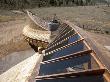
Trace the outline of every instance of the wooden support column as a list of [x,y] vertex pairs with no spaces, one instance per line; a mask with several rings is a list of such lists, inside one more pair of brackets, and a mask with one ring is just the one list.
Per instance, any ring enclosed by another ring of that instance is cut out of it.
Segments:
[[88,69],[91,69],[91,59],[88,63]]
[[33,44],[29,43],[29,45],[30,45],[32,49],[34,49],[35,52],[38,52],[38,47]]

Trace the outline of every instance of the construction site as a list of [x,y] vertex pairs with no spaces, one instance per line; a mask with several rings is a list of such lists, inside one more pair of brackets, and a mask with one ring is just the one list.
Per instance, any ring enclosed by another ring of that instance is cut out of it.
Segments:
[[[110,82],[110,63],[109,58],[110,56],[105,54],[109,54],[110,47],[108,42],[108,46],[104,46],[107,50],[108,51],[104,53],[102,48],[99,48],[99,45],[96,45],[97,41],[96,44],[93,39],[92,40],[94,34],[92,33],[87,32],[86,28],[82,27],[79,26],[66,19],[58,18],[55,13],[53,17],[54,18],[50,18],[44,19],[40,18],[37,14],[27,10],[26,11],[27,18],[25,20],[23,19],[23,23],[22,22],[23,30],[19,29],[17,30],[23,33],[21,34],[17,33],[17,35],[19,34],[22,39],[23,40],[17,39],[17,36],[13,36],[16,37],[16,42],[14,39],[13,42],[20,44],[16,47],[14,47],[17,51],[13,53],[11,52],[7,55],[0,55],[1,59],[0,60],[0,82],[64,82]],[[2,24],[1,23],[1,28],[2,26],[6,24]],[[109,42],[108,38],[105,42],[106,44],[106,41]],[[11,48],[9,44],[7,47]],[[24,23],[27,19],[27,23]],[[102,33],[101,29],[99,33]],[[96,38],[100,38],[100,36],[98,37],[94,37]],[[22,21],[17,24],[19,25]],[[10,34],[6,37],[11,36]],[[103,36],[101,38],[104,40]],[[16,13],[20,13],[22,12],[18,12]],[[3,40],[2,43],[4,42]],[[5,54],[7,53],[2,53]]]

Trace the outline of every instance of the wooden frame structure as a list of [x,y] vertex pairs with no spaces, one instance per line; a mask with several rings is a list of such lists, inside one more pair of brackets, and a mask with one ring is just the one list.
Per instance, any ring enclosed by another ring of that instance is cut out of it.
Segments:
[[77,72],[70,72],[66,73],[54,74],[50,75],[40,76],[36,77],[36,80],[46,79],[50,79],[51,77],[51,79],[58,78],[65,78],[72,77],[70,78],[77,76],[77,77],[84,76],[97,75],[103,74],[105,71],[105,69],[88,69],[90,70],[86,70]]
[[[36,77],[36,80],[44,80],[49,79],[64,78],[71,78],[75,79],[73,77],[87,76],[91,75],[89,76],[93,75],[91,76],[98,75],[104,75],[104,78],[109,82],[110,80],[107,75],[105,75],[106,68],[102,64],[95,56],[95,54],[93,50],[91,50],[90,46],[89,46],[81,35],[77,32],[77,33],[74,34],[78,34],[82,39],[76,41],[72,43],[66,45],[54,50],[49,52],[49,54],[51,54],[64,48],[66,48],[71,45],[71,46],[75,46],[71,44],[75,44],[81,42],[79,41],[83,41],[83,42],[89,50],[81,51],[82,52],[77,52],[71,55],[68,55],[53,59],[42,62],[41,63],[41,64],[45,64],[52,63],[65,60],[72,58],[81,56],[86,55],[89,53],[90,53],[90,54],[94,59],[99,66],[99,69],[90,69],[82,71],[72,72],[62,73],[58,74],[54,74],[50,75],[40,76]],[[54,47],[59,45],[61,43],[59,42],[57,43],[56,39],[51,45],[53,44],[53,46],[47,49],[55,48]],[[68,37],[62,40],[60,41],[64,41],[70,37]]]
[[[59,79],[68,78],[74,78],[72,79],[79,77],[85,76],[87,77],[89,76],[102,75],[104,79],[108,82],[110,82],[110,74],[106,67],[103,65],[99,58],[96,57],[96,55],[95,51],[91,49],[90,45],[85,41],[84,37],[82,37],[82,35],[73,27],[66,22],[64,21],[61,22],[64,24],[60,25],[59,32],[59,33],[51,43],[45,41],[34,39],[27,37],[25,37],[26,40],[33,45],[34,45],[35,42],[37,47],[41,45],[44,49],[45,47],[46,54],[45,52],[45,56],[50,55],[54,53],[68,48],[72,46],[74,47],[76,45],[82,42],[85,46],[86,46],[87,50],[81,50],[83,51],[78,50],[80,51],[67,55],[69,54],[67,54],[64,56],[61,55],[60,57],[52,59],[49,59],[45,61],[41,62],[42,65],[51,64],[62,61],[65,61],[71,59],[77,58],[88,55],[89,54],[94,60],[98,66],[99,68],[90,69],[78,71],[75,71],[63,73],[49,74],[51,75],[37,76],[36,79],[35,77],[36,81],[42,80],[55,79],[61,78]],[[47,25],[43,24],[45,23],[45,21],[41,21],[41,19],[36,17],[35,16],[35,15],[29,13],[31,12],[27,12],[32,21],[41,27],[41,28],[45,28],[46,31],[48,29]],[[67,41],[68,43],[68,40],[75,36],[76,35],[77,35],[81,38],[77,38],[79,39],[73,42],[62,45],[60,45]],[[38,43],[40,42],[41,44]],[[40,24],[41,22],[41,26]]]
[[53,59],[41,62],[41,64],[44,64],[56,62],[66,60],[74,58],[79,57],[90,54],[91,52],[92,54],[92,50],[87,50],[83,51],[80,51],[69,55],[63,56]]

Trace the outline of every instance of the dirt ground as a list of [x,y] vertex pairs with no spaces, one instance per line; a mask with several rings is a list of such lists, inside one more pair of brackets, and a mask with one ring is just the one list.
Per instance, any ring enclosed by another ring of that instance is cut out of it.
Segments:
[[106,46],[110,46],[110,35],[98,34],[93,33],[89,32],[85,32],[88,34],[89,38],[91,38],[92,41],[101,53],[102,54],[98,53],[98,57],[99,57],[101,62],[110,70],[110,50],[105,47]]
[[39,8],[31,9],[31,11],[35,13],[39,16],[45,19],[52,18],[53,14],[56,14],[58,19],[66,19],[74,23],[79,26],[79,27],[84,28],[89,31],[98,33],[103,34],[110,34],[110,7],[104,6],[78,6],[74,7],[57,7],[43,8]]
[[[0,25],[0,57],[3,57],[10,53],[18,51],[25,50],[29,48],[30,48],[27,43],[23,38],[22,31],[24,27],[26,24],[26,20],[21,18],[24,16],[18,17],[17,16],[15,20],[14,17],[14,16],[7,15],[5,14],[4,12],[4,16],[1,12],[0,14],[2,14],[0,16],[7,18],[5,19],[0,18],[0,22],[1,20]],[[10,18],[8,18],[6,17],[8,16],[9,17],[10,16]]]

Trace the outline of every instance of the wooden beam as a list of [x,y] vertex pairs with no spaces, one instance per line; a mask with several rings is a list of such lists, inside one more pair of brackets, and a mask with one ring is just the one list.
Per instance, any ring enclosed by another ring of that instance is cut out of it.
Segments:
[[79,43],[83,41],[84,39],[85,38],[78,40],[74,42],[73,42],[61,47],[51,51],[45,54],[46,55],[48,55],[56,52],[69,47]]
[[59,35],[58,33],[58,36],[56,36],[53,42],[49,44],[49,48],[51,45],[52,43],[53,45],[54,41],[57,41],[55,40],[59,39],[62,34],[66,33],[67,29],[65,27],[63,31],[62,29],[62,31]]
[[[36,39],[31,38],[24,35],[24,36],[27,42],[28,41],[28,43],[31,39],[31,42],[36,42],[36,43],[40,41],[41,42],[48,44],[50,43],[48,42]],[[27,39],[28,39],[29,40],[27,40]]]
[[104,78],[105,78],[107,82],[110,82],[110,71],[107,69],[106,69],[104,74]]
[[[68,25],[66,24],[65,22],[64,25],[62,23],[60,27],[61,29],[60,30],[60,34],[56,37],[54,41],[48,45],[49,48],[51,44],[53,44],[56,39],[58,39],[58,36],[59,38],[62,33],[63,32],[64,32]],[[64,27],[65,24],[67,25],[65,26]]]
[[100,75],[104,74],[105,70],[106,69],[87,69],[89,70],[77,71],[64,73],[54,74],[50,75],[40,76],[36,77],[36,80],[49,79],[50,78],[54,79],[61,78],[70,78],[71,76],[71,79],[73,75],[74,77],[85,76],[89,76]]
[[61,44],[65,41],[78,34],[76,33],[74,34],[73,34],[69,36],[66,38],[65,38],[59,42],[55,44],[54,44],[45,50],[49,50],[54,47],[59,45],[60,44]]
[[27,11],[28,17],[37,25],[43,29],[48,31],[48,27],[46,21],[43,20],[36,15],[31,12]]
[[60,28],[61,28],[60,33],[61,33],[66,29],[68,25],[65,23],[63,24],[62,24]]
[[101,61],[97,59],[95,55],[96,55],[94,52],[94,50],[92,54],[91,52],[91,55],[100,68],[105,68],[104,65],[100,62]]
[[71,30],[64,34],[65,35],[60,36],[60,35],[56,37],[60,37],[56,39],[51,43],[50,43],[48,47],[49,47],[54,44],[60,39],[64,37],[68,34],[74,31],[74,29],[71,29]]
[[41,63],[41,64],[45,64],[50,63],[62,61],[74,58],[79,57],[86,55],[87,55],[93,51],[91,50],[85,50],[83,51],[82,51],[71,54],[64,56],[53,59],[42,62]]

